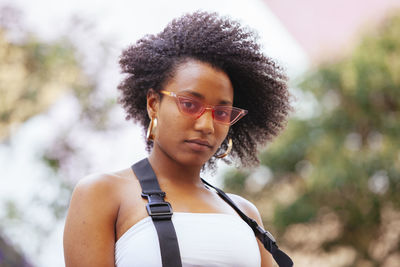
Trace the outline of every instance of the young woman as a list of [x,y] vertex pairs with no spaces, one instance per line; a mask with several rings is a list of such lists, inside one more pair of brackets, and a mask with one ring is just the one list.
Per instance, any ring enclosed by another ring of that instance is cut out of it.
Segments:
[[[156,175],[161,189],[166,193],[165,200],[170,203],[173,209],[172,221],[175,228],[183,266],[272,266],[272,257],[255,237],[253,231],[223,199],[201,181],[200,173],[203,168],[213,169],[220,158],[228,162],[233,161],[243,166],[257,165],[257,149],[276,135],[284,126],[290,107],[285,75],[273,61],[262,53],[253,33],[236,22],[213,13],[197,12],[174,20],[159,34],[145,36],[123,52],[120,61],[123,73],[128,74],[119,86],[121,93],[120,101],[128,114],[126,119],[132,119],[142,125],[147,132],[149,155],[149,162]],[[64,236],[65,266],[162,266],[157,233],[146,209],[147,200],[141,196],[142,189],[137,176],[130,167],[119,172],[88,176],[77,184],[73,193],[66,222]],[[254,205],[239,196],[229,195],[242,211],[262,225],[261,217]]]

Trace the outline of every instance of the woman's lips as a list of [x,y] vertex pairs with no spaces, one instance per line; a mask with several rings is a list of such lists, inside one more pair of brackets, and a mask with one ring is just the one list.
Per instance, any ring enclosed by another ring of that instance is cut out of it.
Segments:
[[196,139],[192,139],[194,140],[187,140],[185,141],[189,146],[192,150],[199,151],[206,151],[211,149],[212,147],[209,143],[208,141],[204,140]]

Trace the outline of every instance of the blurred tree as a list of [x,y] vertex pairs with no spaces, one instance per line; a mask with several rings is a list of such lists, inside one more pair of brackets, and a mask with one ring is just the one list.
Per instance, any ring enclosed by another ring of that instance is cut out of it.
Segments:
[[[0,142],[10,135],[11,130],[31,117],[44,111],[64,93],[72,88],[90,88],[89,84],[81,68],[76,59],[76,51],[69,41],[63,39],[50,43],[45,43],[36,39],[31,35],[27,34],[19,40],[13,42],[7,39],[7,21],[2,20],[3,25],[0,25]],[[11,19],[10,13],[13,10],[9,8],[2,8],[2,16]]]
[[273,173],[273,182],[250,194],[249,186],[260,180],[256,172],[228,173],[225,179],[225,188],[238,192],[241,187],[244,193],[255,201],[262,211],[266,225],[272,225],[283,237],[284,245],[293,250],[295,255],[314,253],[338,252],[340,247],[346,249],[349,260],[340,263],[339,258],[334,259],[333,265],[324,262],[306,266],[374,266],[399,266],[400,252],[400,78],[400,15],[389,17],[377,30],[364,36],[359,44],[350,56],[333,63],[325,63],[307,75],[300,84],[300,88],[313,93],[319,103],[313,117],[307,120],[293,119],[289,122],[288,130],[260,155],[262,165]]
[[[22,25],[20,19],[20,12],[12,6],[0,6],[0,143],[5,144],[21,124],[35,116],[44,113],[64,96],[72,97],[78,105],[68,112],[78,114],[76,121],[62,129],[56,127],[52,132],[55,138],[49,141],[41,151],[36,151],[38,169],[46,169],[43,179],[37,180],[37,186],[48,193],[38,192],[33,189],[23,202],[11,195],[2,195],[0,201],[0,266],[30,266],[12,245],[19,246],[17,232],[23,233],[28,232],[32,248],[30,253],[39,254],[42,246],[56,226],[56,222],[63,220],[72,190],[72,184],[60,168],[61,163],[74,156],[75,150],[68,137],[73,126],[84,125],[85,129],[107,129],[108,112],[115,105],[115,101],[99,97],[97,76],[89,76],[83,68],[84,58],[77,47],[76,40],[72,41],[71,34],[87,36],[90,29],[84,21],[73,20],[68,37],[59,37],[52,41],[44,41],[37,38]],[[98,68],[104,68],[105,62],[108,57],[107,50],[107,44],[96,44],[102,51],[97,58]],[[1,236],[13,236],[13,243],[6,242],[7,238]],[[40,214],[47,219],[33,218],[35,213]],[[29,207],[23,205],[28,198]],[[101,70],[96,73],[101,76]]]

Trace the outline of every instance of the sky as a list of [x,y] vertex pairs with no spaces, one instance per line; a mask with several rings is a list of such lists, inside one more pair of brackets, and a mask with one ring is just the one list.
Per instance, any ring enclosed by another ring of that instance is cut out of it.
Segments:
[[[24,25],[45,41],[59,37],[60,32],[69,31],[71,17],[75,15],[92,22],[97,32],[97,36],[79,36],[77,41],[84,56],[84,62],[88,72],[96,72],[95,66],[101,52],[96,41],[107,39],[111,44],[111,61],[102,72],[102,84],[105,95],[116,96],[116,87],[121,78],[117,63],[121,50],[145,34],[159,32],[173,18],[194,10],[216,11],[222,15],[229,15],[258,32],[265,53],[276,59],[287,71],[290,77],[297,77],[306,69],[309,63],[306,54],[261,0],[217,0],[187,1],[180,0],[158,1],[116,0],[112,1],[100,0],[71,0],[67,1],[53,0],[16,0],[10,1],[0,0],[0,4],[10,3],[22,10]],[[11,241],[21,248],[31,261],[38,266],[63,266],[62,236],[63,222],[54,222],[51,217],[40,205],[33,206],[28,201],[30,196],[40,191],[42,198],[51,199],[59,197],[64,194],[54,190],[49,181],[43,178],[48,176],[49,172],[39,161],[36,156],[46,143],[55,138],[54,129],[70,126],[77,118],[73,108],[76,104],[70,96],[66,95],[46,112],[29,120],[16,131],[7,146],[0,144],[0,166],[5,176],[0,178],[0,201],[11,200],[15,201],[24,209],[31,220],[51,229],[44,241],[33,238],[32,228],[27,224],[10,226],[5,233]],[[90,135],[82,129],[78,129],[74,136],[82,148],[79,156],[90,158],[93,172],[103,172],[125,168],[146,155],[140,129],[125,121],[121,107],[114,111],[115,120],[123,127],[116,133],[108,135]],[[218,183],[217,179],[226,167],[222,166],[214,177],[208,177]],[[70,162],[78,166],[80,162]],[[115,151],[112,154],[104,151]],[[120,157],[115,157],[116,152]]]

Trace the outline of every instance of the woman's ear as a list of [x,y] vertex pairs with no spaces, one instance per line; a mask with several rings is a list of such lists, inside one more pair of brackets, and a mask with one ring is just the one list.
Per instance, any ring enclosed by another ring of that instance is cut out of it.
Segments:
[[148,90],[147,95],[147,111],[149,118],[152,118],[157,117],[158,111],[159,111],[160,97],[158,93],[153,89],[152,88]]

